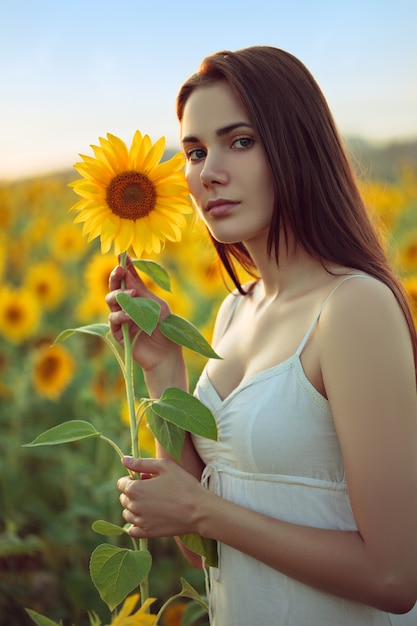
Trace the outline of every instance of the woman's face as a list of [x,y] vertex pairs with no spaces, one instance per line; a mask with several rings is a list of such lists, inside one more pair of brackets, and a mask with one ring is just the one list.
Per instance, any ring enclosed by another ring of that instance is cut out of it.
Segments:
[[219,82],[209,86],[199,87],[192,92],[185,106],[181,127],[181,139],[186,158],[186,174],[190,192],[201,216],[215,239],[223,243],[249,242],[256,239],[266,240],[273,212],[274,198],[273,183],[263,148],[243,107],[226,83]]

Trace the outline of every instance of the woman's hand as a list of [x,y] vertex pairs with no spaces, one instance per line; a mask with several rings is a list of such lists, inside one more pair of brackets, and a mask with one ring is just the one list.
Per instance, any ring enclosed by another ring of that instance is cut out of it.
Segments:
[[[172,386],[187,388],[187,382],[181,348],[162,334],[157,326],[151,336],[141,330],[121,308],[117,300],[117,294],[124,292],[133,297],[149,298],[157,302],[161,306],[160,321],[171,313],[169,306],[165,301],[159,298],[148,289],[137,273],[128,256],[127,258],[127,270],[118,265],[110,275],[109,284],[110,291],[106,297],[106,302],[110,310],[109,321],[110,329],[116,341],[123,347],[123,339],[122,324],[127,323],[131,342],[140,333],[139,337],[135,342],[133,352],[133,358],[143,369],[148,388],[152,396],[159,396],[165,388]],[[123,279],[126,287],[122,288]]]
[[121,492],[120,501],[123,507],[123,517],[126,522],[133,525],[128,532],[131,537],[144,538],[176,536],[190,532],[198,532],[199,502],[208,493],[198,480],[173,461],[166,459],[143,459],[128,457],[123,457],[123,463],[128,469],[141,475],[141,479],[133,479],[128,476],[121,477],[116,485]]

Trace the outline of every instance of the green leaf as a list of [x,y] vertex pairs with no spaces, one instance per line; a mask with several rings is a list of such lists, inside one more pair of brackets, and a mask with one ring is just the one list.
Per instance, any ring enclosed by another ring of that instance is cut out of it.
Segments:
[[178,388],[168,388],[163,393],[160,399],[152,404],[152,410],[164,419],[191,433],[213,440],[217,440],[217,429],[215,420],[210,410],[195,397],[185,391]]
[[205,564],[212,567],[217,567],[218,565],[217,543],[215,540],[202,537],[197,533],[189,533],[179,536],[184,545],[193,552],[201,556],[205,557]]
[[153,412],[151,409],[147,411],[147,418],[148,424],[154,436],[168,454],[180,462],[185,436],[184,430],[160,417],[158,414]]
[[99,534],[109,536],[115,536],[124,534],[126,532],[124,528],[103,520],[98,520],[92,523],[92,529]]
[[158,323],[160,312],[160,305],[154,300],[148,298],[134,297],[134,298],[125,293],[119,293],[116,298],[121,307],[140,328],[150,336]]
[[172,341],[181,345],[207,357],[220,359],[220,358],[197,328],[190,322],[184,318],[175,314],[171,314],[161,320],[159,328],[161,332]]
[[26,444],[22,447],[31,447],[45,445],[54,445],[72,442],[100,436],[100,433],[88,422],[81,420],[71,420],[58,425],[44,432],[36,437],[31,443]]
[[30,616],[37,626],[62,626],[62,620],[58,623],[46,617],[41,615],[35,611],[30,609],[25,608],[26,613]]
[[89,611],[88,609],[87,614],[89,618],[90,626],[102,626],[102,624],[101,620],[97,614],[93,611]]
[[171,288],[170,279],[168,274],[164,268],[159,264],[154,261],[143,259],[133,259],[132,264],[140,271],[146,274],[153,282],[166,291],[170,292]]
[[188,581],[181,577],[181,581],[182,587],[181,591],[178,595],[178,597],[186,597],[198,603],[202,606],[207,610],[208,608],[207,604],[201,597],[199,593]]
[[98,336],[104,339],[109,332],[109,325],[102,323],[97,323],[86,326],[79,327],[74,329],[68,329],[61,332],[55,340],[55,344],[62,342],[77,332],[87,334]]
[[90,563],[90,574],[94,584],[98,591],[102,599],[108,606],[111,611],[123,601],[126,597],[134,588],[138,587],[142,580],[149,574],[152,563],[152,557],[148,550],[134,550],[122,549],[109,544],[102,544],[94,550],[91,556]]

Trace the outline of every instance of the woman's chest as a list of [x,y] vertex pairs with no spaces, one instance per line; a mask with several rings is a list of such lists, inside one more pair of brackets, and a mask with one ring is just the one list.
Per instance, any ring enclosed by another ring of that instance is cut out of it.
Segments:
[[217,442],[197,440],[197,448],[205,463],[219,462],[243,472],[258,474],[278,474],[290,476],[303,476],[338,482],[343,481],[343,467],[339,445],[328,403],[310,384],[304,376],[297,358],[291,358],[285,362],[259,374],[241,384],[224,402],[220,400],[205,373],[196,390],[202,401],[208,403],[216,418],[219,436]]

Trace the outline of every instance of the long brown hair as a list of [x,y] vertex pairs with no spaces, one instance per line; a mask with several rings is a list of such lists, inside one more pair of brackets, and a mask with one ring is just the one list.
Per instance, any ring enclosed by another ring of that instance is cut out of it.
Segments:
[[[297,58],[285,51],[270,46],[255,46],[236,51],[222,51],[206,57],[202,62],[198,71],[183,84],[177,98],[177,115],[181,122],[186,101],[195,89],[223,81],[233,90],[245,109],[264,148],[274,184],[275,201],[268,239],[268,253],[274,255],[278,263],[280,232],[284,233],[284,241],[288,247],[288,232],[292,234],[296,242],[326,267],[330,262],[362,271],[384,282],[394,293],[405,315],[413,343],[415,363],[417,359],[417,336],[406,292],[392,269],[377,231],[370,219],[359,191],[356,180],[328,105],[317,83],[309,71]],[[219,258],[236,287],[243,293],[233,261],[235,260],[252,274],[256,268],[243,243],[223,244],[211,237]]]

